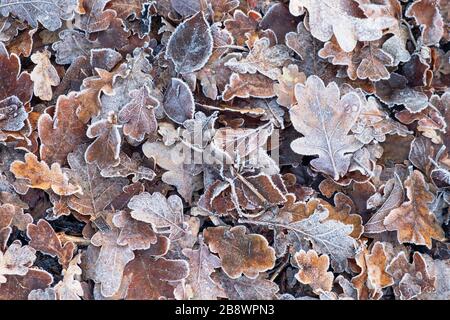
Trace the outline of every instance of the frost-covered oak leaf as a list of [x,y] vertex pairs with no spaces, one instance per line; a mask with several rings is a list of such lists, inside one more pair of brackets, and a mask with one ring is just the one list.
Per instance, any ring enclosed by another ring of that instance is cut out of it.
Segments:
[[304,155],[316,155],[320,157],[311,161],[311,165],[317,170],[329,175],[337,180],[347,173],[353,153],[363,146],[354,135],[348,134],[356,121],[360,111],[361,101],[357,94],[353,92],[347,94],[340,98],[340,91],[336,83],[332,82],[326,87],[321,79],[316,76],[309,76],[305,84],[297,84],[295,88],[295,95],[298,103],[290,109],[291,119],[295,129],[305,136],[297,139],[291,143],[291,147],[294,152]]
[[388,231],[397,231],[397,235],[399,242],[403,243],[407,242],[419,245],[425,245],[430,249],[432,245],[432,239],[440,240],[444,240],[445,236],[442,228],[438,222],[433,212],[428,209],[434,198],[433,194],[429,191],[429,187],[423,175],[419,170],[414,170],[404,183],[409,201],[405,202],[399,207],[392,210],[383,221]]
[[388,28],[397,22],[393,17],[387,16],[371,17],[367,18],[363,16],[361,18],[360,10],[353,0],[290,0],[290,10],[293,15],[298,15],[302,13],[301,8],[306,8],[309,14],[309,24],[312,36],[323,42],[329,41],[334,34],[341,48],[346,52],[352,51],[355,47],[358,41],[372,41],[380,39],[383,34],[383,30]]
[[247,234],[247,228],[244,226],[236,226],[231,228],[227,227],[217,227],[207,228],[204,232],[205,239],[212,253],[218,253],[222,263],[222,269],[229,277],[234,279],[238,278],[243,274],[250,278],[255,278],[262,272],[272,269],[275,264],[275,250],[269,246],[268,241],[261,234]]

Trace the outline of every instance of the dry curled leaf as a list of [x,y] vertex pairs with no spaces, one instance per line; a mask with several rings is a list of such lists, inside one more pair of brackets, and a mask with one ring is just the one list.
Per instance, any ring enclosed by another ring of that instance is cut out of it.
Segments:
[[229,84],[227,84],[223,93],[223,100],[226,101],[233,99],[234,97],[245,98],[253,97],[262,98],[269,98],[275,95],[273,87],[273,83],[270,78],[264,76],[260,74],[243,74],[233,73],[230,78]]
[[253,74],[258,72],[268,77],[273,80],[277,79],[281,74],[280,68],[282,67],[290,60],[288,48],[283,45],[270,46],[270,42],[268,38],[263,38],[256,41],[248,55],[238,61],[235,57],[225,62],[225,66],[229,67],[232,71],[240,73],[248,73]]
[[306,81],[306,77],[304,73],[299,71],[297,65],[288,65],[287,67],[283,67],[282,74],[278,75],[277,80],[279,82],[274,84],[274,91],[277,97],[277,103],[285,107],[289,108],[296,103],[295,94],[295,86],[298,82],[304,84]]

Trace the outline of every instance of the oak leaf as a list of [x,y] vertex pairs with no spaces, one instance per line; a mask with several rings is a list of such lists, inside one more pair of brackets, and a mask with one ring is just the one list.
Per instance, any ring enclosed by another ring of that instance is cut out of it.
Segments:
[[379,42],[374,41],[361,45],[357,45],[352,52],[346,52],[342,50],[333,37],[332,41],[325,43],[324,48],[319,51],[319,56],[323,58],[327,58],[334,64],[347,66],[347,74],[349,78],[353,80],[360,79],[369,79],[372,81],[378,81],[382,79],[388,79],[390,74],[386,66],[391,66],[393,63],[393,59],[391,55],[384,51],[379,46]]
[[127,265],[124,272],[124,279],[128,279],[127,291],[125,299],[130,300],[151,300],[165,298],[173,298],[174,284],[186,278],[189,273],[189,265],[185,260],[171,259],[162,257],[156,258],[150,250],[136,252],[136,258]]
[[221,267],[220,259],[216,256],[210,253],[209,249],[205,244],[201,243],[198,249],[195,250],[188,248],[183,249],[182,253],[189,259],[189,268],[190,272],[183,285],[188,293],[186,298],[194,300],[215,300],[218,298],[225,298],[227,297],[224,291],[219,284],[214,281],[211,277],[211,275],[216,269]]
[[405,202],[399,207],[391,210],[384,220],[384,224],[387,230],[393,231],[397,231],[397,235],[399,242],[403,243],[408,242],[420,245],[425,245],[430,249],[432,245],[432,239],[441,240],[445,240],[444,232],[437,221],[433,213],[429,208],[429,204],[433,201],[434,197],[429,188],[422,173],[415,169],[406,180],[405,185],[409,201]]
[[407,84],[408,80],[403,76],[393,72],[388,80],[382,80],[375,83],[376,94],[379,99],[390,107],[397,105],[404,105],[410,112],[415,113],[419,112],[427,107],[428,103],[428,97],[423,93],[410,88]]
[[29,73],[25,71],[21,73],[21,63],[19,57],[13,53],[9,54],[2,42],[0,45],[0,69],[3,70],[0,77],[0,100],[3,100],[11,96],[15,96],[24,104],[31,100],[33,93],[33,81],[32,81]]
[[82,190],[78,185],[70,183],[67,173],[63,172],[59,164],[57,163],[53,163],[50,168],[45,161],[38,161],[36,156],[30,152],[25,155],[25,162],[17,160],[12,163],[10,167],[11,172],[18,178],[27,179],[30,187],[45,190],[52,189],[57,195],[71,195],[79,192]]
[[119,290],[122,280],[124,270],[126,265],[135,258],[135,256],[131,248],[128,246],[117,245],[117,241],[119,234],[119,230],[115,228],[107,232],[103,232],[99,231],[92,237],[91,242],[93,246],[101,247],[98,257],[93,267],[93,280],[97,283],[101,283],[101,292],[105,297],[109,297],[115,294]]
[[129,246],[133,250],[144,250],[149,249],[151,245],[156,244],[157,240],[157,234],[153,230],[150,224],[133,219],[130,214],[124,211],[120,211],[115,214],[112,221],[116,227],[120,229],[120,233],[117,239],[117,244],[123,246]]
[[82,270],[79,265],[81,262],[81,255],[77,254],[69,263],[67,267],[62,271],[63,279],[55,285],[54,289],[55,293],[55,298],[58,300],[81,300],[84,294],[84,290],[80,280],[82,274]]
[[292,64],[282,68],[282,72],[277,78],[278,83],[274,83],[274,91],[277,97],[277,103],[285,107],[289,108],[296,103],[295,94],[295,85],[298,83],[306,83],[306,77],[304,73],[299,71],[298,66]]
[[277,293],[280,289],[276,283],[270,280],[265,278],[263,274],[254,279],[249,278],[245,276],[242,276],[236,279],[232,279],[225,273],[222,272],[218,274],[214,274],[214,279],[220,282],[227,295],[228,299],[233,300],[274,300],[278,298]]
[[73,16],[73,12],[77,5],[77,0],[57,0],[51,1],[29,0],[3,0],[0,9],[0,13],[4,16],[11,14],[22,20],[27,21],[33,28],[37,28],[39,21],[47,30],[54,31],[61,27],[61,20],[68,20]]
[[28,113],[26,111],[22,102],[15,96],[12,96],[0,101],[0,130],[9,131],[19,131],[25,126],[25,122],[28,117]]
[[392,259],[386,271],[393,276],[394,281],[394,285],[393,287],[395,296],[402,300],[409,300],[414,298],[420,294],[433,292],[435,290],[436,278],[431,276],[427,267],[427,262],[419,252],[414,252],[413,257],[413,262],[409,263],[408,258],[403,250]]
[[85,157],[86,163],[91,164],[96,164],[100,169],[104,169],[117,166],[120,162],[119,154],[120,156],[121,137],[118,128],[116,114],[113,113],[108,116],[108,119],[100,120],[91,124],[88,128],[86,132],[87,137],[91,138],[95,138],[95,141],[90,144],[86,150]]
[[255,42],[251,50],[247,56],[238,61],[235,57],[225,62],[225,66],[229,67],[232,71],[240,73],[248,73],[253,74],[258,72],[275,81],[281,74],[280,68],[289,62],[290,58],[288,48],[283,45],[270,46],[270,42],[268,38],[261,38]]
[[267,226],[276,230],[286,230],[290,240],[294,247],[300,247],[310,240],[315,251],[319,253],[328,255],[331,259],[331,264],[336,273],[344,270],[347,266],[347,259],[353,257],[355,253],[354,245],[355,241],[350,235],[353,230],[353,226],[345,224],[340,221],[332,220],[328,219],[329,214],[328,209],[320,205],[312,214],[302,218],[296,218],[295,210],[304,206],[304,203],[289,204],[292,206],[288,207],[283,210],[284,213],[274,217],[271,215],[262,216],[259,220],[239,220],[242,222],[251,224]]
[[98,167],[94,164],[89,164],[85,162],[84,157],[86,145],[81,145],[73,152],[68,155],[67,159],[71,169],[69,173],[72,178],[80,185],[82,192],[69,197],[68,202],[69,207],[83,215],[90,215],[95,217],[105,209],[118,196],[123,193],[122,188],[128,184],[127,179],[121,178],[103,178]]
[[357,276],[353,277],[351,281],[357,291],[358,299],[362,300],[373,299],[380,299],[383,294],[382,289],[391,286],[394,282],[392,277],[386,270],[388,266],[390,258],[388,252],[387,252],[385,243],[377,242],[373,244],[370,253],[363,242],[358,252],[355,257],[356,263],[361,269],[360,273]]
[[241,46],[246,45],[250,48],[252,48],[255,42],[260,39],[265,37],[269,39],[271,44],[273,45],[277,43],[276,35],[274,31],[270,29],[264,30],[261,27],[262,18],[261,14],[254,10],[250,10],[246,13],[239,9],[238,9],[233,12],[233,17],[228,19],[224,21],[224,25],[227,30],[233,35],[236,44]]
[[273,87],[273,81],[269,78],[263,75],[259,74],[243,74],[233,73],[230,78],[229,82],[226,86],[222,96],[223,100],[226,101],[233,99],[234,97],[245,98],[253,97],[260,98],[269,98],[275,95]]
[[69,263],[72,259],[75,248],[75,244],[72,242],[67,242],[63,245],[55,232],[52,227],[46,220],[40,219],[36,224],[32,224],[28,225],[27,230],[27,235],[30,239],[29,245],[35,249],[49,255],[53,257],[58,257],[58,261],[63,267],[67,267]]
[[236,226],[232,228],[228,227],[214,227],[205,229],[204,234],[205,240],[208,244],[211,252],[218,253],[222,263],[222,269],[230,278],[235,279],[239,278],[243,274],[250,278],[255,278],[262,272],[272,269],[275,264],[275,253],[274,249],[270,247],[266,239],[262,236],[258,234],[247,234],[247,228],[244,226]]
[[53,282],[53,278],[51,274],[46,271],[35,268],[30,268],[26,274],[22,276],[15,276],[17,275],[7,276],[7,282],[0,285],[0,300],[27,300],[30,293],[34,290],[40,289],[44,290],[50,286]]
[[125,177],[133,175],[132,180],[133,183],[142,180],[146,180],[150,181],[154,179],[156,175],[153,170],[145,166],[141,157],[138,153],[133,153],[131,157],[130,157],[122,151],[119,156],[121,162],[116,166],[103,169],[100,172],[102,176],[107,178],[116,177]]
[[318,294],[322,291],[328,292],[331,291],[333,284],[334,276],[332,272],[328,272],[329,266],[329,257],[326,255],[322,255],[319,257],[316,251],[310,250],[306,252],[302,250],[294,255],[295,262],[299,269],[295,276],[297,280],[303,284],[310,285],[314,292]]
[[389,214],[392,210],[397,208],[403,203],[404,199],[404,194],[403,185],[399,175],[395,173],[393,178],[387,181],[384,188],[383,202],[376,212],[371,216],[364,226],[365,232],[369,234],[374,233],[379,233],[383,232],[387,230],[384,224],[384,220]]
[[439,1],[425,0],[416,0],[408,7],[405,13],[406,17],[414,18],[417,23],[421,25],[421,35],[423,42],[424,46],[429,46],[438,44],[444,34],[444,23],[443,18],[440,11],[439,5]]
[[173,195],[167,198],[159,192],[152,193],[144,192],[131,198],[128,204],[128,208],[132,210],[130,215],[136,220],[151,224],[156,230],[169,229],[169,232],[173,235],[186,232],[185,229],[183,215],[183,204],[181,198],[175,195]]
[[123,107],[118,114],[118,119],[120,123],[124,123],[123,128],[123,133],[134,140],[140,142],[143,140],[145,135],[155,133],[157,128],[157,124],[154,111],[159,105],[159,101],[152,96],[150,94],[148,87],[144,85],[141,89],[131,91],[130,94],[132,101]]
[[9,280],[6,276],[10,276],[14,275],[19,276],[25,276],[36,259],[35,250],[28,245],[22,246],[19,240],[15,240],[4,252],[0,251],[0,287]]
[[306,155],[319,155],[319,159],[312,159],[311,164],[315,169],[331,176],[336,180],[345,175],[350,165],[351,154],[361,148],[361,143],[352,135],[347,134],[356,121],[360,111],[361,101],[356,93],[349,93],[340,98],[340,91],[335,83],[331,83],[326,87],[321,79],[315,76],[310,76],[304,85],[298,83],[295,88],[295,94],[298,104],[290,109],[291,119],[296,130],[306,136],[295,140],[291,143],[291,147],[296,153]]
[[393,25],[396,21],[391,17],[387,16],[375,17],[371,18],[361,17],[358,7],[351,1],[325,0],[292,0],[290,3],[291,14],[298,15],[303,13],[298,8],[307,8],[309,15],[309,23],[311,30],[311,34],[316,38],[323,42],[329,41],[334,34],[341,48],[346,52],[351,52],[355,47],[358,41],[372,41],[380,39],[383,34],[383,30]]
[[58,97],[53,117],[46,113],[42,114],[39,118],[37,126],[40,140],[41,140],[40,151],[41,159],[50,163],[56,162],[62,165],[66,163],[68,154],[74,151],[77,146],[87,141],[85,134],[87,127],[76,115],[78,104],[73,94],[67,96],[62,95]]
[[96,69],[98,76],[95,76],[84,79],[80,92],[76,93],[76,98],[80,105],[78,107],[77,111],[77,115],[82,122],[87,123],[90,119],[90,118],[98,115],[101,109],[101,105],[100,96],[103,93],[110,95],[114,94],[113,86],[114,74],[102,69]]
[[117,15],[116,11],[109,9],[105,9],[106,4],[111,0],[80,0],[78,6],[77,11],[80,15],[76,22],[76,26],[81,29],[89,33],[97,32],[105,30],[109,27],[112,21]]
[[50,60],[51,53],[45,49],[43,52],[38,52],[34,53],[31,57],[32,62],[36,64],[36,65],[31,74],[31,79],[34,83],[34,95],[39,97],[41,100],[50,101],[53,95],[52,88],[50,87],[59,85],[60,79],[57,71],[51,63]]

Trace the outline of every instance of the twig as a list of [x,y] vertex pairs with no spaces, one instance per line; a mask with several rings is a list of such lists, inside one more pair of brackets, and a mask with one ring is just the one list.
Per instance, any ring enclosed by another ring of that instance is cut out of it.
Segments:
[[285,267],[288,265],[289,261],[289,253],[287,253],[286,256],[287,257],[284,261],[277,269],[272,275],[270,279],[270,281],[274,281]]

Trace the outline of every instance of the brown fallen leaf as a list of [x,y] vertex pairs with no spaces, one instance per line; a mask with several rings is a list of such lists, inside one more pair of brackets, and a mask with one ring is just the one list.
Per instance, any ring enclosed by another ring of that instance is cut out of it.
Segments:
[[151,300],[165,298],[173,298],[174,284],[186,278],[189,273],[189,264],[184,260],[169,259],[162,257],[157,259],[150,250],[146,251],[137,251],[135,259],[126,266],[124,273],[124,279],[128,279],[127,291],[125,299],[130,300]]
[[304,73],[299,71],[297,65],[289,65],[283,68],[282,72],[277,78],[278,83],[274,83],[274,91],[277,97],[277,103],[285,107],[289,108],[298,102],[295,98],[295,86],[298,82],[304,84],[306,81],[306,77]]
[[96,164],[99,169],[104,169],[117,166],[120,162],[119,153],[120,155],[121,137],[118,130],[117,117],[115,113],[109,114],[107,119],[98,121],[90,125],[85,134],[90,138],[95,138],[94,142],[91,143],[86,150],[85,155],[85,159],[88,164]]
[[56,69],[53,66],[50,61],[51,52],[45,50],[42,52],[37,52],[32,55],[31,59],[36,65],[31,74],[31,79],[34,83],[34,94],[42,100],[46,101],[50,101],[53,95],[52,86],[58,86],[60,82],[60,79]]
[[28,225],[27,230],[27,235],[30,239],[29,245],[35,249],[49,255],[53,257],[57,257],[60,264],[65,268],[66,268],[71,260],[72,260],[75,248],[75,244],[72,242],[67,242],[63,245],[55,232],[52,227],[46,220],[40,219],[36,224],[32,224]]
[[410,300],[422,293],[431,293],[435,288],[436,278],[432,277],[427,269],[427,263],[423,256],[418,252],[414,252],[413,257],[413,262],[410,264],[403,250],[393,258],[386,271],[393,276],[394,282],[394,293],[400,300]]
[[18,178],[27,179],[30,187],[45,190],[52,189],[57,195],[72,195],[81,192],[80,186],[70,183],[67,174],[63,171],[58,163],[53,163],[50,168],[44,161],[39,162],[34,154],[28,152],[25,156],[25,162],[16,160],[11,165],[11,172]]
[[316,251],[310,250],[306,252],[302,250],[294,255],[296,265],[299,269],[295,276],[297,280],[303,284],[310,285],[314,292],[317,294],[323,291],[327,292],[331,291],[333,283],[334,277],[333,272],[328,272],[329,266],[329,257],[326,255],[322,255],[319,257]]
[[66,96],[62,95],[58,97],[53,117],[46,113],[42,114],[39,118],[37,126],[40,140],[41,140],[40,150],[40,155],[41,159],[47,162],[52,163],[56,162],[63,165],[67,162],[67,155],[75,149],[79,145],[87,141],[85,134],[87,127],[77,116],[76,112],[78,104],[73,94]]
[[[179,298],[197,300],[216,300],[219,298],[227,298],[226,294],[219,284],[214,281],[211,277],[211,275],[216,269],[221,267],[220,259],[216,256],[210,253],[208,247],[202,242],[197,250],[187,248],[182,251],[183,255],[189,259],[189,276],[186,278],[185,283],[180,283],[175,291],[176,297]],[[186,292],[182,297],[177,297],[177,291]]]
[[224,101],[228,101],[236,97],[243,98],[253,97],[262,98],[269,98],[275,95],[273,88],[273,81],[269,78],[259,74],[243,74],[233,73],[230,78],[230,82],[226,86],[222,96]]
[[438,44],[440,40],[444,34],[444,23],[443,18],[441,14],[439,5],[439,1],[423,0],[416,0],[408,7],[405,13],[405,16],[415,19],[416,23],[421,24],[421,35],[424,45],[429,46]]
[[244,226],[237,226],[232,228],[226,227],[219,227],[207,228],[204,232],[205,239],[212,253],[218,253],[221,260],[223,270],[230,278],[234,279],[238,278],[243,274],[250,278],[255,278],[262,272],[272,269],[275,264],[275,250],[269,246],[267,240],[262,236],[258,234],[247,234],[247,228]]
[[120,229],[120,233],[117,239],[117,244],[124,246],[129,246],[133,250],[144,250],[149,249],[151,245],[156,244],[158,238],[151,225],[134,219],[130,215],[130,214],[124,211],[120,211],[115,214],[112,220],[115,226]]
[[144,86],[141,89],[130,92],[132,100],[129,104],[125,105],[118,114],[118,119],[120,123],[124,123],[123,129],[123,133],[134,140],[139,142],[143,140],[145,135],[155,133],[157,128],[157,124],[154,112],[154,108],[159,107],[159,101],[150,95],[148,87]]
[[428,184],[425,181],[423,174],[419,170],[414,170],[410,175],[405,182],[405,187],[409,201],[405,202],[399,207],[391,210],[384,220],[384,224],[387,230],[393,231],[397,231],[397,236],[400,243],[408,242],[420,245],[425,245],[430,249],[432,245],[432,238],[441,241],[445,239],[444,233],[441,227],[437,221],[433,213],[428,206],[433,200],[433,195],[429,190]]
[[126,265],[135,258],[135,255],[131,249],[127,246],[118,245],[117,241],[119,234],[119,230],[115,228],[106,232],[99,231],[92,237],[91,242],[94,246],[100,247],[100,251],[93,267],[93,280],[97,283],[101,283],[101,292],[105,297],[109,297],[115,294],[119,290],[122,280],[124,270]]
[[375,299],[376,300],[381,298],[383,294],[382,289],[391,286],[394,282],[394,281],[390,274],[386,271],[390,258],[387,252],[385,243],[381,242],[375,242],[372,247],[370,252],[368,251],[365,243],[362,243],[358,253],[355,256],[356,263],[361,269],[360,273],[356,276],[352,278],[351,282],[357,290],[358,299],[360,300]]

